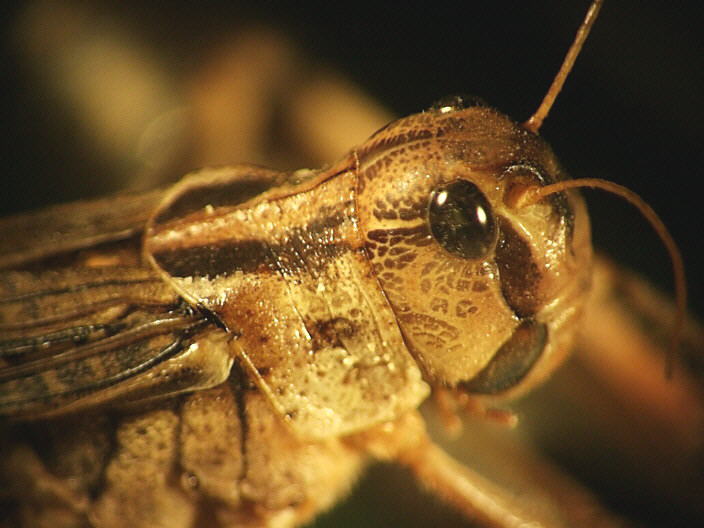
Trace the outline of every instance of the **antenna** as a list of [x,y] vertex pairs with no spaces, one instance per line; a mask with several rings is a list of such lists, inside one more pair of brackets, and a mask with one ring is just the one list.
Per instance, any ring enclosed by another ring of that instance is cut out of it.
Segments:
[[510,189],[505,199],[506,204],[513,208],[520,208],[535,204],[547,196],[569,189],[584,187],[600,189],[621,197],[636,207],[651,225],[668,251],[672,265],[675,287],[677,309],[674,322],[670,347],[666,363],[666,375],[670,379],[674,365],[674,358],[680,342],[687,312],[687,291],[685,271],[682,255],[680,250],[666,226],[648,203],[630,189],[609,181],[595,178],[581,178],[572,180],[566,180],[544,186],[518,184]]
[[537,133],[552,107],[568,76],[596,19],[604,0],[594,0],[591,5],[579,29],[571,46],[568,51],[560,68],[542,102],[535,112],[522,126],[533,133]]

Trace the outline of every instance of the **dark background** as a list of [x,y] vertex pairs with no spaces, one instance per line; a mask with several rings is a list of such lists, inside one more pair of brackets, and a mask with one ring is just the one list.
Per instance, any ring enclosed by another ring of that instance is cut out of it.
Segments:
[[[437,2],[399,6],[379,3],[375,8],[353,2],[301,3],[269,3],[233,7],[231,2],[129,4],[114,3],[115,14],[137,27],[146,41],[170,60],[198,61],[199,44],[228,31],[244,12],[251,19],[276,26],[292,37],[309,55],[343,71],[399,116],[418,111],[447,94],[466,93],[477,95],[518,120],[524,120],[536,109],[560,64],[587,7],[587,2],[543,1],[539,2],[465,2],[457,5]],[[690,282],[691,305],[695,313],[704,314],[704,296],[702,236],[704,223],[697,185],[703,176],[702,136],[704,80],[703,18],[694,2],[639,2],[635,0],[608,0],[572,75],[541,131],[574,177],[602,177],[627,186],[642,195],[663,218],[682,248]],[[26,3],[14,3],[5,16],[2,69],[4,118],[3,169],[0,212],[7,213],[98,193],[100,188],[94,184],[76,185],[84,173],[87,181],[104,169],[103,162],[81,148],[80,139],[69,134],[71,117],[30,93],[31,79],[9,37],[16,14]],[[646,223],[622,201],[592,190],[588,195],[597,246],[666,289],[672,288],[668,256]],[[383,512],[385,499],[367,491],[366,500],[376,501]],[[410,521],[389,517],[378,526]],[[389,497],[389,512],[397,509]],[[417,518],[418,527],[429,523]]]

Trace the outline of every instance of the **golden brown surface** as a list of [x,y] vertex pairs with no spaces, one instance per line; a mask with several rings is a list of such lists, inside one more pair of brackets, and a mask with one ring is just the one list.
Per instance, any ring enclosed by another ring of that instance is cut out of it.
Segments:
[[[620,307],[621,313],[607,310],[599,323],[584,329],[593,338],[584,345],[588,348],[590,342],[600,342],[599,353],[589,354],[591,366],[586,369],[580,356],[568,366],[564,373],[549,384],[547,396],[542,391],[524,404],[525,412],[538,417],[532,426],[533,437],[542,438],[543,445],[555,447],[555,443],[562,442],[561,449],[582,452],[586,464],[601,467],[602,475],[612,474],[607,480],[618,482],[626,477],[629,467],[635,468],[632,488],[644,493],[640,498],[647,497],[642,488],[649,488],[651,496],[656,497],[651,503],[668,504],[682,512],[679,521],[686,522],[685,512],[693,512],[701,494],[701,481],[697,453],[701,453],[701,396],[696,377],[683,373],[672,382],[664,382],[658,370],[659,360],[648,353],[642,354],[643,348],[656,351],[662,347],[662,341],[649,335],[651,330],[667,322],[667,306],[659,301],[649,305],[650,316],[646,325],[637,324],[629,331],[628,314],[634,311],[633,305],[628,303]],[[68,526],[72,521],[70,510],[86,508],[85,501],[65,487],[67,479],[73,487],[78,480],[84,479],[84,483],[76,487],[97,486],[96,481],[105,465],[101,460],[108,452],[103,446],[117,436],[106,434],[116,429],[107,426],[102,419],[90,418],[79,424],[70,420],[55,422],[59,429],[77,428],[82,434],[64,434],[64,440],[46,439],[47,422],[39,426],[40,436],[45,438],[36,445],[45,460],[52,460],[54,452],[67,452],[63,465],[50,463],[48,471],[37,463],[36,456],[19,447],[16,456],[10,457],[18,477],[13,483],[20,486],[30,507],[34,509],[38,518],[44,516],[50,526],[59,526],[65,520]],[[551,488],[547,479],[536,476],[545,474],[549,465],[539,459],[534,466],[527,462],[528,456],[522,452],[514,459],[508,458],[505,446],[489,434],[486,442],[466,440],[464,444],[456,444],[455,456],[466,455],[470,452],[475,456],[469,462],[473,468],[481,468],[484,475],[491,475],[493,480],[502,480],[494,473],[526,473],[528,477],[525,482],[513,488],[510,477],[502,481],[502,486],[518,490],[520,494],[529,496],[536,483],[550,491],[551,496],[546,499],[556,501],[566,510],[579,509],[569,486],[559,478],[557,486]],[[212,151],[225,160],[239,161],[246,158],[238,156],[233,160],[229,155],[233,148],[231,134],[247,135],[247,126],[231,126],[236,120],[228,119],[226,113],[217,110],[223,106],[213,105],[215,121],[202,120],[203,152],[211,152],[203,157],[213,156]],[[399,505],[396,501],[405,488],[398,480],[395,485],[385,485],[375,495],[386,497],[383,510],[398,509],[414,512],[406,522],[419,522],[423,525],[423,512],[432,507],[416,499]],[[563,416],[562,422],[575,421],[580,417],[588,424],[588,431],[578,429],[572,436],[562,436],[564,432],[551,435],[551,431],[561,431],[555,424],[549,425],[547,416]],[[620,362],[621,346],[613,347],[622,338],[632,344],[650,340],[655,344],[642,347],[636,345],[630,361]],[[214,471],[213,462],[217,457],[209,458],[210,451],[206,449],[199,455],[193,455],[195,460],[188,462],[189,467],[200,466]],[[323,128],[331,124],[324,110],[321,119],[310,118],[321,105],[313,104],[311,110],[305,113],[306,120],[315,128]],[[697,357],[702,348],[700,334],[693,330],[688,346],[691,350],[690,364],[697,365]],[[180,496],[183,489],[187,495],[198,481],[185,474],[184,481],[163,495]],[[81,259],[97,266],[108,261],[112,264],[126,262],[124,258],[101,254]],[[266,48],[256,45],[248,48],[246,65],[262,65],[261,56],[252,53]],[[233,498],[234,490],[225,491],[213,483],[203,495]],[[225,437],[228,432],[237,435],[239,419],[227,419],[223,425]],[[488,435],[480,431],[485,424],[470,423],[471,437],[482,438]],[[169,413],[154,413],[144,410],[161,426],[167,422]],[[286,443],[287,432],[279,427],[269,428],[281,439],[285,448],[291,447]],[[224,87],[232,81],[233,75],[226,68],[218,71],[225,74],[220,78]],[[611,449],[602,447],[603,437],[615,437],[617,447]],[[223,472],[228,468],[234,473],[240,469],[236,457],[232,457],[235,461],[223,466]],[[529,417],[518,432],[520,437],[531,430],[531,421]],[[594,463],[604,457],[610,452],[610,469]],[[226,413],[227,404],[210,403],[209,408]],[[173,514],[188,518],[187,508],[173,508]],[[254,150],[263,149],[267,141],[257,140],[254,133]],[[205,525],[212,520],[211,513],[198,519],[199,525]],[[133,410],[124,418],[126,432],[134,414]],[[342,140],[344,149],[359,141],[360,137],[353,140]],[[357,518],[364,506],[355,503],[353,515]],[[275,477],[266,467],[261,474],[262,479]],[[617,509],[622,507],[616,494],[610,505]],[[208,99],[211,90],[205,89],[198,92],[204,100]],[[329,151],[322,155],[322,159],[334,159],[338,152],[331,155]],[[315,135],[301,133],[300,144]],[[586,517],[586,526],[596,525],[594,518]],[[208,134],[208,123],[221,123]],[[85,475],[80,479],[65,476],[77,472]],[[208,402],[210,391],[201,392],[204,402]],[[202,76],[203,84],[207,86],[213,77]],[[541,415],[540,409],[548,408],[556,412]],[[230,55],[224,51],[219,57],[224,63]],[[451,517],[445,523],[461,523],[460,519]],[[432,519],[432,523],[443,524],[439,512],[438,517]],[[639,517],[647,519],[648,511],[645,507]],[[237,447],[237,442],[226,444],[228,450]],[[36,488],[42,488],[36,496],[28,492]],[[257,517],[243,512],[245,520]],[[185,414],[180,416],[181,423],[186,423]],[[255,105],[243,105],[247,108],[262,108]],[[558,413],[561,405],[565,406],[563,414]],[[322,145],[321,141],[311,141],[316,146]],[[514,460],[506,469],[506,460]],[[322,138],[334,137],[323,132]],[[226,471],[223,478],[231,483]],[[255,89],[250,94],[263,95]],[[195,444],[207,446],[206,440]],[[10,452],[3,445],[2,454]],[[210,144],[215,144],[214,150],[208,150]],[[152,436],[154,443],[158,443],[157,436]],[[220,510],[206,507],[209,512]],[[168,433],[168,427],[158,429]],[[385,477],[377,471],[375,477]],[[218,448],[213,448],[212,453],[220,452]],[[339,521],[332,520],[333,525],[339,525]],[[253,127],[261,132],[264,127]],[[183,446],[191,445],[184,439]],[[111,417],[118,422],[123,418]],[[266,404],[261,400],[260,409]],[[333,482],[346,480],[341,477]],[[136,437],[127,435],[132,441]],[[67,513],[66,504],[71,505]],[[344,459],[338,452],[339,460]],[[659,332],[667,332],[660,327]],[[635,336],[635,341],[627,336]],[[268,414],[263,412],[262,419]],[[227,94],[229,88],[222,91]],[[569,525],[578,525],[576,521]]]

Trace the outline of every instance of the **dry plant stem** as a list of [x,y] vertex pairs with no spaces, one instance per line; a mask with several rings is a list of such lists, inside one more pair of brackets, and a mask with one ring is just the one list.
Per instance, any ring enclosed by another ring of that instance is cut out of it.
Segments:
[[517,510],[506,492],[481,476],[458,463],[437,446],[428,440],[426,444],[416,449],[403,453],[401,461],[413,471],[418,479],[439,496],[469,517],[478,520],[486,525],[504,528],[520,526],[536,519]]
[[[671,475],[674,465],[695,457],[703,447],[704,415],[704,395],[694,373],[684,368],[679,369],[673,379],[663,379],[661,358],[667,351],[667,342],[661,342],[642,328],[645,323],[648,331],[653,332],[661,319],[675,309],[668,306],[637,278],[623,272],[606,259],[600,258],[595,262],[594,289],[585,316],[584,327],[590,330],[580,333],[578,359],[588,368],[603,387],[616,394],[615,398],[633,418],[616,426],[637,429],[637,436],[647,439],[651,448],[658,453],[657,461],[669,458],[669,464],[648,462],[662,467],[653,469]],[[696,321],[689,320],[688,331],[683,341],[685,350],[702,351],[704,334]],[[634,295],[641,295],[641,302],[634,307]],[[696,471],[688,462],[686,471]]]
[[502,528],[514,528],[532,526],[550,528],[584,526],[599,526],[604,528],[623,526],[622,521],[615,519],[605,512],[588,493],[559,474],[552,474],[548,464],[540,465],[542,479],[554,486],[558,499],[535,496],[501,486],[456,461],[427,437],[417,447],[399,453],[398,461],[409,467],[419,481],[435,494],[470,518],[479,522],[482,526]]

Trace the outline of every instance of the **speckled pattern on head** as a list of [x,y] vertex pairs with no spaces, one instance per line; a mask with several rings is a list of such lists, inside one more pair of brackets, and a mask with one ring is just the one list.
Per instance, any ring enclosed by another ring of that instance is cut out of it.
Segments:
[[[482,105],[463,108],[448,106],[398,120],[383,128],[357,150],[358,168],[357,200],[360,226],[365,233],[365,246],[380,283],[394,311],[408,347],[421,366],[427,379],[451,386],[473,379],[509,340],[522,321],[532,319],[546,326],[549,338],[541,361],[528,367],[531,377],[541,378],[565,352],[569,332],[562,332],[563,323],[580,312],[579,297],[588,283],[590,254],[588,222],[583,204],[576,194],[562,194],[528,210],[512,210],[503,203],[504,192],[518,180],[545,185],[566,177],[548,145],[541,138],[491,108]],[[494,247],[482,259],[463,259],[444,250],[431,235],[428,216],[429,200],[433,190],[456,180],[468,180],[486,196],[500,229]]]

